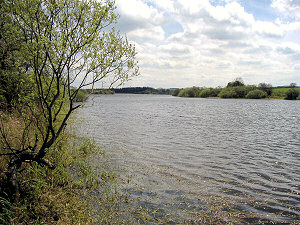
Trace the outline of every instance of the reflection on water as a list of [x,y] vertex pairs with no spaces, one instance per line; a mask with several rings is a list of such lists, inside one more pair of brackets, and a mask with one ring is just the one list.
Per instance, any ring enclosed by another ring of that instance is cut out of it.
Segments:
[[248,218],[248,222],[259,221],[300,222],[300,101],[262,100],[188,99],[169,96],[147,95],[110,95],[108,96],[91,96],[84,108],[80,110],[79,117],[84,119],[78,130],[79,134],[87,137],[94,138],[96,142],[105,147],[110,155],[115,166],[124,178],[133,181],[123,187],[134,197],[140,199],[143,205],[153,209],[158,214],[170,216],[176,215],[174,222],[194,220],[201,213],[211,210],[210,217],[215,209],[219,214],[242,213],[251,214],[256,220]]

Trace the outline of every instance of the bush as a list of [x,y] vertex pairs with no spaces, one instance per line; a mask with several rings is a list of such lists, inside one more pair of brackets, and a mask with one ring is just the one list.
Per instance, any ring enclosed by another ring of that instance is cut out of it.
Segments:
[[294,88],[290,88],[286,93],[285,99],[288,100],[295,100],[297,99],[299,95],[299,91],[298,90]]
[[218,97],[219,94],[222,90],[222,88],[218,87],[217,88],[211,89],[211,92],[210,97]]
[[258,99],[265,98],[267,97],[267,93],[261,90],[257,89],[255,90],[253,90],[249,92],[246,96],[246,98],[253,99]]
[[74,100],[76,102],[84,102],[88,97],[88,95],[86,91],[81,89],[80,89],[77,94]]
[[270,84],[264,83],[260,83],[258,86],[259,89],[266,92],[268,96],[271,96],[273,89],[272,85]]
[[235,93],[234,89],[229,87],[230,88],[226,88],[221,91],[218,96],[222,98],[238,98],[238,96],[236,92]]
[[235,91],[239,99],[240,98],[245,98],[246,96],[249,92],[254,90],[257,89],[255,85],[249,85],[247,86],[242,86],[234,87],[234,91]]
[[180,91],[182,90],[180,89],[176,89],[172,92],[172,96],[178,96]]
[[247,88],[246,86],[236,86],[238,87],[234,87],[234,90],[238,98],[245,98],[245,97],[247,94],[248,93]]
[[200,88],[196,87],[191,87],[193,88],[186,88],[181,90],[178,95],[180,97],[198,97],[200,92]]
[[204,98],[211,97],[212,93],[212,89],[204,89],[199,93],[199,97],[202,98]]

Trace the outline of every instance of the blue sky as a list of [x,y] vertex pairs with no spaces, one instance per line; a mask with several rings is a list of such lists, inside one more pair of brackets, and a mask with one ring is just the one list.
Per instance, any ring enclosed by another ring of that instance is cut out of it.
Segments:
[[230,81],[241,76],[246,84],[257,84],[261,82],[266,82],[275,85],[286,85],[294,81],[300,86],[300,0],[157,0],[116,0],[117,11],[120,15],[118,27],[136,46],[141,75],[128,82],[126,86],[150,86],[158,88],[201,86],[211,87],[224,86]]

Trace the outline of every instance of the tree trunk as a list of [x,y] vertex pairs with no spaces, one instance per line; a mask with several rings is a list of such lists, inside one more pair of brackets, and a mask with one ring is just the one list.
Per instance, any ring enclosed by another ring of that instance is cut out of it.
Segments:
[[20,195],[20,191],[18,179],[17,174],[22,165],[22,163],[28,162],[32,162],[34,161],[38,163],[42,166],[46,166],[50,169],[52,170],[56,167],[55,166],[51,164],[48,160],[38,157],[38,154],[29,150],[26,150],[11,156],[10,162],[8,166],[7,177],[7,182],[9,189],[9,194],[16,203],[19,199]]

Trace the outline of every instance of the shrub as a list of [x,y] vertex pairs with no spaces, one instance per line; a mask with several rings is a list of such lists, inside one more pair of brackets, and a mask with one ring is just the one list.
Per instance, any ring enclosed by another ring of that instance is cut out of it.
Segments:
[[299,95],[299,91],[298,90],[294,88],[290,88],[286,93],[285,99],[288,100],[295,100],[297,99]]
[[236,86],[238,87],[234,87],[234,90],[238,98],[245,98],[245,97],[247,94],[248,93],[247,88],[246,86]]
[[193,88],[185,88],[180,91],[178,95],[180,97],[198,97],[200,92],[200,88],[196,87],[191,87]]
[[246,96],[246,98],[253,99],[259,99],[267,97],[267,93],[261,90],[257,89],[255,90],[253,90],[249,92]]
[[272,85],[270,84],[264,83],[260,83],[258,86],[259,89],[266,92],[268,96],[271,96],[273,89]]
[[217,88],[211,89],[211,92],[210,97],[218,97],[219,94],[222,90],[222,88],[218,87]]
[[172,92],[172,96],[178,96],[180,91],[182,90],[180,89],[176,89]]
[[189,97],[188,94],[188,89],[186,88],[181,90],[180,91],[178,95],[180,97]]
[[202,98],[204,98],[211,97],[212,91],[212,89],[211,89],[207,88],[209,89],[204,89],[199,93],[199,97]]
[[249,85],[247,86],[242,86],[234,87],[234,91],[235,91],[239,99],[240,98],[245,98],[246,96],[249,92],[254,90],[257,89],[255,85]]
[[88,97],[88,95],[86,91],[81,89],[80,89],[77,94],[75,98],[74,99],[75,102],[84,102]]
[[226,88],[221,91],[218,96],[222,98],[238,98],[238,96],[236,92],[235,93],[234,89],[229,87],[230,88]]

